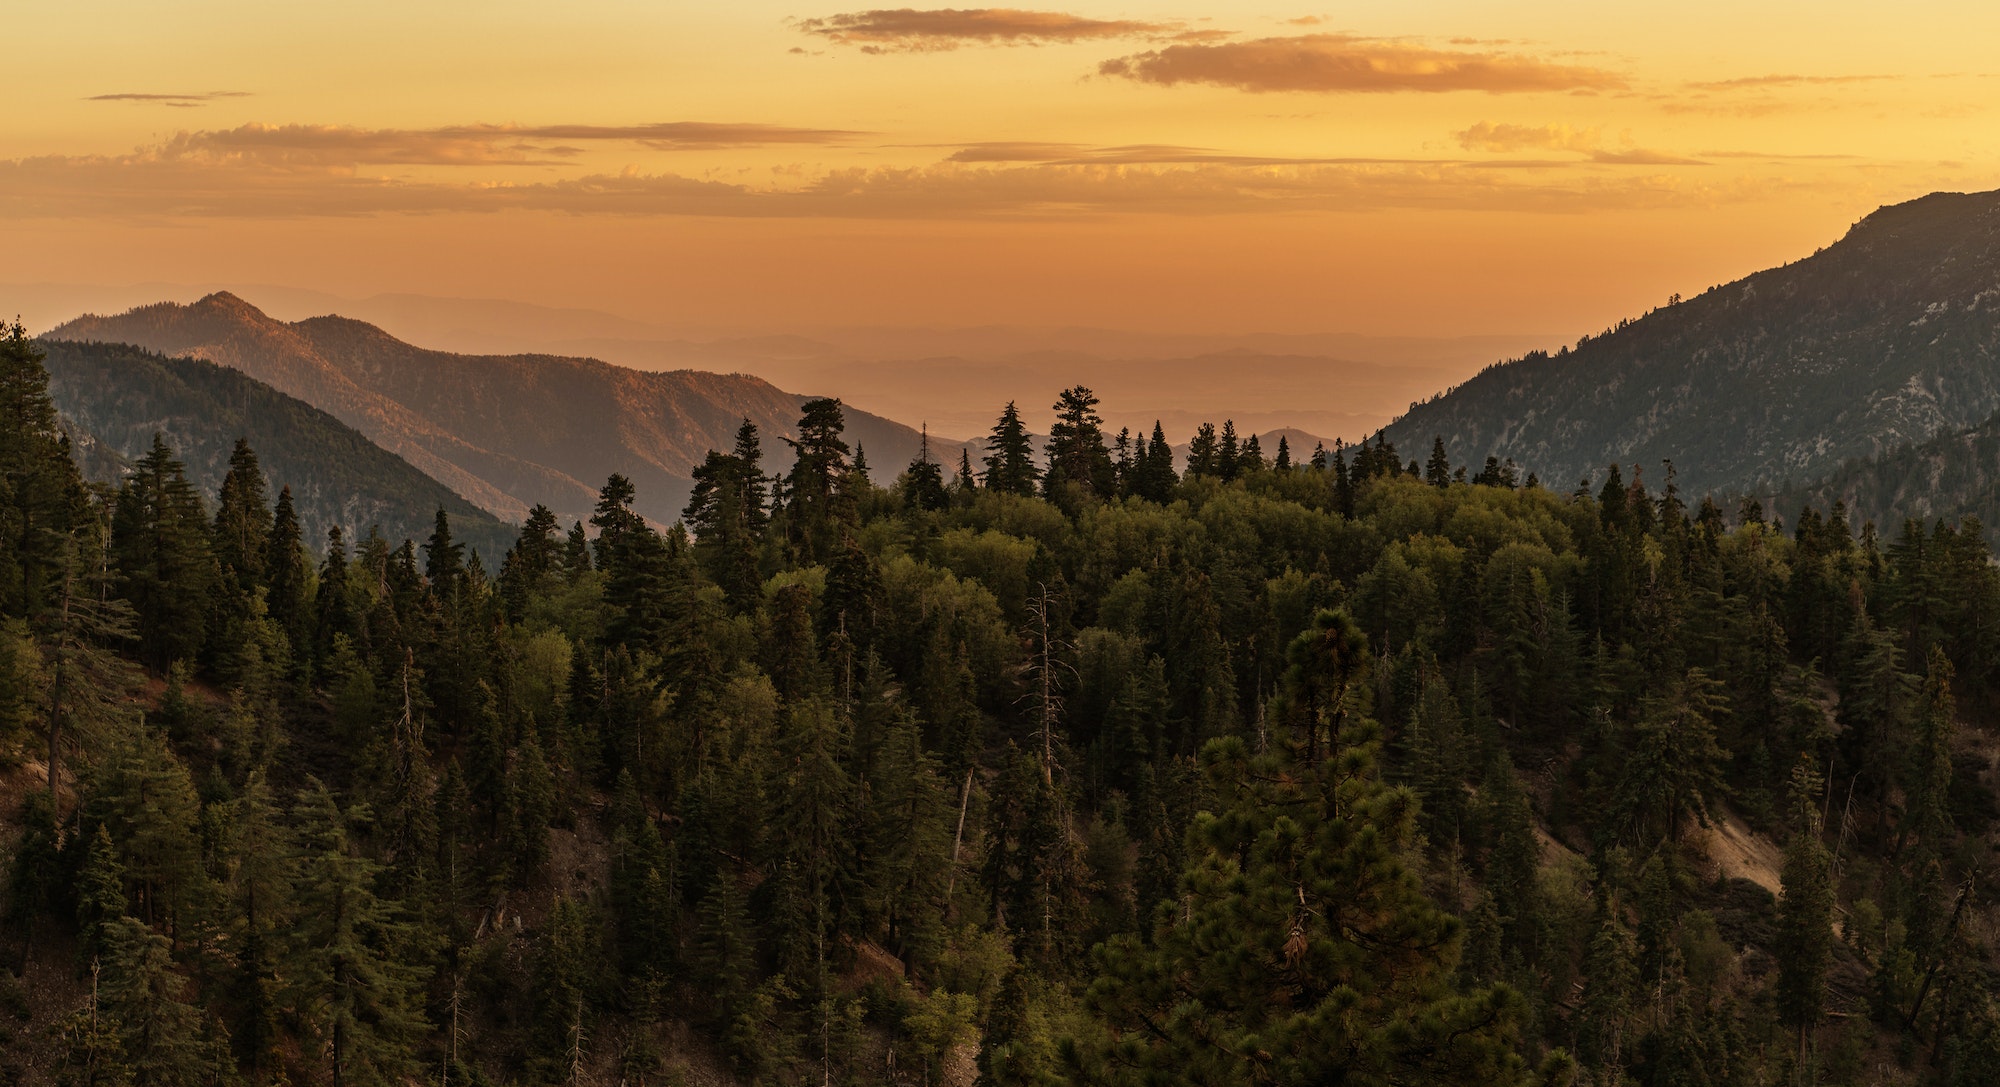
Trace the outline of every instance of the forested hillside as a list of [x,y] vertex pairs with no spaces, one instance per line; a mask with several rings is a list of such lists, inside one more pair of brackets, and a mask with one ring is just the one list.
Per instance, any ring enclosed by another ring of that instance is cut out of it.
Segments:
[[[82,316],[47,333],[50,339],[128,343],[170,355],[193,355],[237,369],[326,411],[482,508],[515,524],[535,505],[545,505],[568,519],[588,515],[599,480],[616,471],[640,488],[634,509],[657,524],[671,523],[694,485],[687,472],[709,446],[726,444],[740,419],[749,418],[774,440],[786,435],[805,398],[750,376],[692,371],[640,372],[589,359],[542,355],[474,356],[427,350],[400,341],[372,325],[332,315],[287,323],[269,317],[237,296],[218,292],[189,305],[163,303],[108,317]],[[900,464],[914,455],[922,439],[917,429],[850,410],[851,437],[881,464]]]
[[246,452],[211,511],[161,446],[114,491],[83,486],[61,444],[37,348],[17,328],[0,352],[0,797],[7,889],[0,1006],[6,1074],[24,1083],[1612,1085],[1990,1084],[2000,1080],[1992,837],[2000,576],[1974,523],[1885,538],[1815,515],[1780,533],[1753,505],[1727,512],[1608,474],[1587,493],[1525,485],[1498,464],[1463,480],[1441,449],[1421,469],[1385,443],[1282,461],[1210,441],[1182,475],[1164,438],[1112,451],[1088,389],[1066,389],[1042,451],[1008,412],[982,460],[856,469],[837,401],[807,402],[783,457],[749,424],[695,467],[682,527],[651,528],[626,477],[605,481],[586,527],[535,510],[497,570],[467,559],[445,516],[421,543],[372,539],[323,551],[265,503],[273,487]]
[[1537,353],[1491,368],[1435,399],[1416,406],[1385,430],[1391,441],[1415,448],[1443,435],[1458,459],[1509,458],[1563,488],[1613,462],[1655,473],[1671,459],[1683,485],[1695,491],[1752,492],[1827,475],[1849,459],[1874,455],[1984,422],[2000,408],[2000,191],[1975,194],[1938,193],[1871,213],[1838,242],[1812,256],[1673,303],[1554,353]]
[[1824,478],[1810,482],[1793,481],[1775,496],[1776,507],[1789,513],[1809,504],[1825,509],[1837,501],[1857,517],[1871,518],[1884,523],[1899,523],[1905,517],[1927,522],[1940,518],[1955,520],[1969,515],[1984,524],[2000,524],[2000,414],[1972,428],[1941,434],[1927,441],[1902,446],[1875,456],[1849,461]]
[[[303,538],[320,548],[334,526],[356,541],[374,525],[394,541],[427,533],[435,510],[446,509],[459,538],[495,561],[513,541],[514,530],[325,413],[237,371],[197,359],[165,357],[126,345],[43,341],[50,395],[60,413],[93,442],[130,463],[143,459],[158,434],[185,464],[189,479],[204,496],[216,496],[231,466],[236,440],[243,439],[257,454],[265,471],[290,489]],[[86,476],[116,483],[119,472],[112,473]],[[91,458],[101,474],[110,457]]]

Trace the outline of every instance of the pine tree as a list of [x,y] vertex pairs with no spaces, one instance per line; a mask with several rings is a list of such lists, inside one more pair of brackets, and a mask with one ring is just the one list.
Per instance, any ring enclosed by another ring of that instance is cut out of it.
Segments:
[[142,656],[161,671],[175,660],[194,660],[206,643],[212,609],[210,594],[218,579],[202,502],[163,438],[156,434],[149,452],[141,458],[118,492],[112,524],[112,549],[116,564],[124,577],[123,594],[138,614]]
[[1190,442],[1186,473],[1191,476],[1217,476],[1221,474],[1218,445],[1215,428],[1211,423],[1203,422]]
[[1054,407],[1057,416],[1051,426],[1046,449],[1047,471],[1042,481],[1044,495],[1057,495],[1064,483],[1073,484],[1087,493],[1110,498],[1115,492],[1115,470],[1105,443],[1101,419],[1096,410],[1099,401],[1087,387],[1077,386],[1062,391]]
[[229,461],[229,469],[223,478],[213,533],[215,553],[218,565],[237,592],[247,596],[266,583],[273,520],[266,496],[266,482],[256,456],[244,439],[238,438]]
[[266,551],[262,567],[268,588],[266,596],[267,614],[288,636],[296,655],[303,655],[308,648],[313,622],[307,611],[308,559],[290,490],[288,486],[281,489],[266,541]]
[[1822,841],[1819,815],[1820,781],[1809,760],[1802,760],[1792,774],[1792,799],[1795,815],[1792,838],[1785,849],[1777,942],[1778,971],[1776,996],[1780,1020],[1795,1032],[1798,1042],[1798,1058],[1802,1067],[1809,1063],[1811,1036],[1822,1018],[1827,974],[1834,941],[1831,928],[1835,903],[1831,857]]
[[1215,452],[1215,474],[1225,481],[1232,481],[1241,471],[1239,441],[1232,420],[1225,420]]
[[115,1026],[122,1062],[133,1084],[164,1087],[196,1087],[207,1082],[198,1040],[202,1025],[198,1010],[183,999],[185,982],[174,969],[167,939],[130,916],[112,921],[105,927],[98,996],[99,1013]]
[[1416,800],[1406,791],[1385,786],[1375,770],[1375,727],[1344,704],[1363,678],[1367,651],[1349,619],[1329,614],[1294,644],[1288,697],[1334,737],[1324,759],[1307,759],[1305,737],[1256,756],[1239,737],[1213,741],[1202,756],[1218,805],[1189,831],[1193,855],[1183,880],[1183,901],[1162,906],[1150,944],[1126,934],[1103,946],[1087,1002],[1116,1033],[1076,1053],[1071,1078],[1078,1083],[1519,1083],[1526,1078],[1513,1040],[1519,1019],[1518,999],[1505,989],[1452,990],[1458,922],[1427,900],[1401,857],[1415,833]]
[[277,974],[279,952],[291,920],[294,845],[262,771],[253,770],[234,806],[233,833],[230,852],[236,860],[227,882],[235,919],[231,927],[236,939],[237,976],[232,993],[238,1012],[230,1032],[245,1066],[261,1070],[273,1059],[278,1037],[279,984]]
[[1244,441],[1237,460],[1238,473],[1241,474],[1264,470],[1269,467],[1263,456],[1260,438],[1252,432]]
[[1714,717],[1725,708],[1716,683],[1697,669],[1691,669],[1671,685],[1665,694],[1649,701],[1638,723],[1632,728],[1624,772],[1617,791],[1619,822],[1633,835],[1629,840],[1649,846],[1676,838],[1690,818],[1706,826],[1708,804],[1724,794],[1720,771],[1727,754],[1717,744]]
[[318,1044],[308,1051],[335,1087],[371,1087],[399,1082],[414,1070],[411,1044],[427,1027],[422,1009],[422,983],[429,972],[415,933],[374,890],[378,866],[355,851],[349,839],[349,823],[365,817],[365,809],[341,810],[330,790],[311,780],[293,812],[299,828],[295,897],[298,914],[287,936],[284,977],[289,1006]]
[[453,541],[447,512],[441,507],[436,510],[434,530],[424,547],[426,557],[425,576],[431,591],[442,601],[451,601],[457,597],[465,572],[464,545]]
[[787,530],[800,562],[808,564],[824,559],[837,538],[837,526],[844,526],[854,518],[849,488],[842,484],[851,469],[847,458],[851,449],[842,438],[845,425],[841,402],[836,399],[818,399],[805,402],[797,427],[798,438],[787,440],[797,456],[785,482]]
[[1165,437],[1161,423],[1156,419],[1150,440],[1145,441],[1133,492],[1148,500],[1163,504],[1171,501],[1177,480],[1174,468],[1174,454]]
[[35,617],[53,602],[53,590],[61,578],[66,545],[83,512],[83,489],[48,393],[48,374],[43,366],[44,354],[17,319],[13,324],[0,323],[0,482],[0,563],[0,616]]
[[1452,481],[1452,466],[1441,436],[1435,438],[1432,450],[1425,469],[1425,480],[1432,486],[1439,489],[1446,489]]
[[1014,401],[1009,401],[987,439],[984,482],[985,487],[997,492],[1031,496],[1036,493],[1040,472],[1036,465],[1031,443]]
[[912,507],[922,510],[939,510],[945,508],[949,501],[942,474],[941,466],[930,457],[927,424],[922,431],[919,452],[906,470],[903,483],[904,498]]
[[1280,434],[1278,447],[1272,466],[1276,471],[1285,472],[1292,470],[1294,466],[1286,434]]
[[1899,847],[1914,838],[1927,858],[1944,856],[1954,833],[1950,794],[1954,769],[1952,759],[1956,712],[1952,692],[1953,666],[1940,645],[1931,647],[1907,774],[1905,814],[1898,832]]

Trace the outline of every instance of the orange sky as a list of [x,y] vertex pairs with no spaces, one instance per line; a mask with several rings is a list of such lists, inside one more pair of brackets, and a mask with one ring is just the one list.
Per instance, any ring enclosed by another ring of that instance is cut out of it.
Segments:
[[1993,140],[2000,5],[1692,2],[1646,6],[1575,2],[1301,5],[1079,2],[1037,10],[890,10],[768,2],[440,0],[327,4],[73,0],[10,12],[10,104],[0,122],[0,211],[15,257],[0,279],[15,283],[264,282],[356,295],[395,291],[537,300],[716,330],[756,331],[844,324],[1067,324],[1183,331],[1346,331],[1382,334],[1577,333],[1828,243],[1874,206],[1936,190],[2000,186]]

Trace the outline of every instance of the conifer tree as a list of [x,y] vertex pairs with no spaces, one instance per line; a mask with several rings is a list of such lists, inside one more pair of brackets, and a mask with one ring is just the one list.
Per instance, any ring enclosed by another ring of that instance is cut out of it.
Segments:
[[1444,489],[1450,485],[1452,477],[1451,463],[1441,436],[1434,437],[1434,444],[1425,468],[1425,480],[1432,486],[1439,489]]
[[115,1026],[122,1065],[132,1084],[165,1087],[196,1087],[206,1081],[199,1039],[202,1022],[198,1011],[184,1000],[185,981],[173,967],[168,940],[134,918],[124,915],[106,924],[98,983],[98,1012]]
[[1210,423],[1203,422],[1190,442],[1186,471],[1189,476],[1217,476],[1221,474],[1221,469],[1215,427]]
[[797,457],[785,483],[789,539],[803,564],[823,560],[836,538],[836,525],[848,523],[853,514],[850,489],[844,482],[850,472],[849,447],[842,437],[845,425],[841,402],[835,399],[816,399],[803,404],[797,439],[787,439]]
[[1792,802],[1795,814],[1792,838],[1785,849],[1777,944],[1778,971],[1776,994],[1780,1019],[1795,1032],[1800,1066],[1809,1063],[1811,1034],[1822,1019],[1826,977],[1834,944],[1831,929],[1835,902],[1831,858],[1822,840],[1818,806],[1821,783],[1809,760],[1801,760],[1792,774]]
[[1263,456],[1260,439],[1257,434],[1251,433],[1244,441],[1237,460],[1238,473],[1241,474],[1265,469],[1269,467]]
[[246,596],[267,582],[267,567],[273,523],[267,500],[266,482],[256,456],[244,438],[236,441],[221,487],[213,534],[217,564],[237,591]]
[[1087,387],[1076,386],[1062,392],[1053,408],[1057,416],[1051,426],[1046,449],[1047,471],[1043,479],[1044,495],[1055,496],[1064,483],[1074,484],[1085,492],[1100,497],[1109,497],[1115,492],[1115,470],[1105,443],[1101,419],[1096,410],[1099,400]]
[[1452,990],[1458,922],[1426,899],[1401,854],[1414,832],[1415,798],[1382,783],[1375,769],[1375,727],[1345,704],[1365,669],[1366,648],[1350,619],[1329,613],[1295,643],[1287,690],[1306,730],[1327,733],[1333,742],[1320,760],[1307,755],[1315,746],[1296,732],[1261,756],[1236,737],[1212,741],[1202,757],[1218,803],[1190,830],[1191,859],[1183,881],[1183,901],[1162,906],[1150,944],[1122,935],[1103,947],[1087,1002],[1116,1031],[1110,1038],[1077,1051],[1070,1078],[1077,1083],[1519,1083],[1526,1077],[1514,1040],[1519,1001],[1506,989]]
[[309,1051],[311,1062],[326,1074],[334,1087],[372,1087],[400,1082],[412,1069],[412,1043],[426,1028],[420,990],[428,971],[413,931],[374,890],[378,866],[355,851],[349,839],[349,823],[365,816],[365,809],[341,810],[330,789],[310,780],[293,813],[299,828],[295,897],[298,912],[287,939],[284,976],[289,1005],[316,1043]]
[[0,615],[24,617],[37,615],[52,602],[54,584],[60,580],[65,544],[82,511],[82,486],[59,426],[56,410],[48,394],[48,375],[43,365],[45,354],[18,321],[0,324],[0,479],[7,481],[0,502],[7,515],[0,518]]
[[1147,500],[1163,504],[1171,501],[1177,479],[1174,467],[1174,456],[1171,446],[1167,443],[1161,423],[1156,419],[1150,440],[1144,441],[1132,492]]
[[457,595],[465,572],[464,545],[453,541],[447,512],[441,507],[436,512],[434,529],[424,548],[426,559],[425,576],[432,592],[442,601],[452,601]]
[[123,594],[138,614],[142,656],[161,671],[174,660],[194,660],[206,643],[212,606],[209,594],[218,581],[207,521],[199,496],[163,438],[156,433],[150,449],[120,487],[112,523],[112,552],[123,579]]
[[1009,401],[987,439],[987,454],[984,459],[984,486],[993,491],[1028,496],[1036,493],[1040,472],[1036,464],[1030,439],[1014,402]]
[[1220,435],[1215,454],[1215,474],[1225,481],[1234,480],[1241,470],[1239,441],[1232,420],[1225,420]]
[[919,452],[906,470],[903,485],[905,500],[917,510],[942,510],[949,502],[940,465],[930,456],[927,425],[922,430]]
[[1941,646],[1935,644],[1930,648],[1928,666],[1907,770],[1905,813],[1898,836],[1899,845],[1905,845],[1913,838],[1920,846],[1924,857],[1944,856],[1954,831],[1949,801],[1954,769],[1952,759],[1956,712],[1952,692],[1953,667]]
[[1280,434],[1278,448],[1271,466],[1276,470],[1282,472],[1290,471],[1294,466],[1286,434]]
[[314,624],[307,612],[308,559],[290,488],[281,489],[271,524],[263,566],[268,589],[266,597],[267,614],[290,637],[295,653],[302,655],[309,645],[308,638]]
[[228,890],[235,917],[231,928],[236,940],[237,975],[232,994],[238,1011],[231,1032],[239,1056],[252,1071],[267,1067],[278,1040],[279,983],[277,976],[279,954],[291,920],[294,845],[262,770],[253,770],[234,806],[233,839],[229,847],[235,863],[228,879]]

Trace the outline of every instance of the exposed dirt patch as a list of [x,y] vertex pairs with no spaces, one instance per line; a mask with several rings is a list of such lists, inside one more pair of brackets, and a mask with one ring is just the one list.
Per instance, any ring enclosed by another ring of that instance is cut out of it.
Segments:
[[1712,824],[1704,836],[1703,847],[1724,878],[1740,878],[1755,883],[1777,896],[1781,890],[1781,873],[1784,861],[1782,848],[1768,837],[1752,831],[1737,816],[1723,812]]

